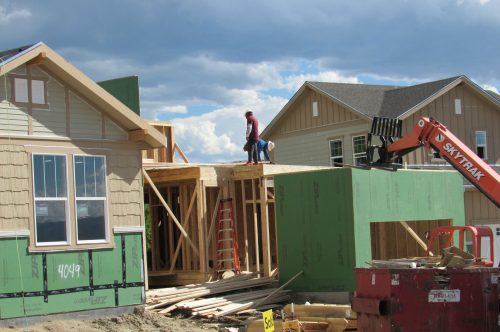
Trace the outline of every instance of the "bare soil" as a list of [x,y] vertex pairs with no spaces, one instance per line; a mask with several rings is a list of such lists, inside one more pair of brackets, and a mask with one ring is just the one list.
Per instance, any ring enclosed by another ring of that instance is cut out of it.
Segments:
[[163,315],[148,311],[142,312],[138,311],[134,313],[111,317],[104,317],[91,320],[51,320],[48,316],[46,322],[40,323],[34,325],[24,326],[23,325],[0,328],[0,332],[14,331],[33,332],[62,332],[66,331],[77,332],[147,332],[151,331],[164,332],[190,331],[197,332],[218,331],[218,324],[205,322],[198,320],[177,317],[167,317]]

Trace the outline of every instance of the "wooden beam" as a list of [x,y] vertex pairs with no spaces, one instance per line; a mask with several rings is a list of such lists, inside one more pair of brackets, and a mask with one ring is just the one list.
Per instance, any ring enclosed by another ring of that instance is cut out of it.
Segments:
[[207,243],[207,247],[209,247],[212,239],[214,228],[215,230],[215,221],[218,213],[218,209],[222,196],[222,189],[219,189],[218,194],[216,199],[216,203],[213,211],[211,220],[209,230],[207,237],[208,237]]
[[261,223],[261,234],[263,257],[263,268],[264,276],[270,276],[272,268],[271,264],[270,243],[269,218],[268,206],[267,189],[267,182],[265,177],[261,177],[259,181],[260,181],[260,201]]
[[45,52],[40,52],[38,55],[31,60],[26,63],[29,65],[36,65],[43,64],[43,63],[47,58],[47,56]]
[[[186,229],[188,229],[191,212],[194,205],[195,198],[198,196],[198,182],[197,182],[190,201],[189,206],[183,220],[182,226]],[[175,266],[176,261],[180,252],[180,250],[182,242],[182,236],[180,236],[178,240],[176,249],[171,264],[170,268],[170,272],[172,272]],[[199,254],[198,251],[197,254]],[[195,249],[194,247],[193,250]]]
[[189,163],[189,160],[188,159],[181,149],[177,143],[175,143],[174,146],[174,154],[176,150],[184,161],[185,163]]
[[144,168],[142,168],[144,177],[150,185],[151,187],[158,197],[160,201],[165,208],[172,219],[181,232],[184,237],[188,242],[195,252],[198,254],[198,251],[195,245],[191,240],[189,236],[176,217],[168,205],[165,201],[155,185],[149,176]]
[[253,217],[254,233],[255,247],[255,251],[256,271],[259,272],[260,270],[260,263],[259,250],[258,229],[257,209],[256,204],[255,184],[254,179],[251,179],[252,183],[252,188],[251,186],[252,191],[253,211]]
[[[249,253],[248,232],[247,219],[246,208],[246,204],[244,203],[242,205],[243,213],[242,217],[243,217],[244,240],[244,244],[245,264],[246,270],[248,273],[249,269]],[[241,194],[242,202],[246,202],[246,195],[245,180],[241,180]]]
[[208,263],[206,255],[207,252],[205,244],[206,242],[206,205],[204,204],[205,200],[205,187],[203,184],[203,182],[198,180],[196,183],[195,191],[197,191],[197,215],[198,233],[199,255],[199,260],[200,272],[205,273],[207,270]]
[[[427,250],[427,246],[426,244],[411,227],[404,221],[400,221],[400,223],[406,230],[416,241],[426,252]],[[429,250],[429,255],[432,256],[434,256],[434,254],[430,251]]]
[[148,135],[148,130],[146,129],[140,129],[138,130],[129,131],[128,134],[128,140],[133,141],[144,141]]

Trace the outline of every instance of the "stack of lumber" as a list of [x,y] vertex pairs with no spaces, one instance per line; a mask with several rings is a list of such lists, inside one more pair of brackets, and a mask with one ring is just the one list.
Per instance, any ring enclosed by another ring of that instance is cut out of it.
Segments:
[[[357,327],[356,313],[352,311],[350,305],[321,304],[293,305],[293,315],[292,312],[292,305],[288,304],[283,309],[286,320],[298,320],[301,326],[306,326],[313,323],[327,323],[326,332],[334,332],[355,331]],[[262,318],[251,322],[247,327],[246,331],[251,332],[264,331]],[[279,331],[282,325],[282,320],[275,320],[275,329]]]
[[273,277],[255,278],[255,274],[249,274],[243,274],[218,281],[180,287],[165,288],[148,291],[146,302],[146,310],[152,310],[164,314],[168,313],[174,310],[180,310],[187,315],[214,318],[234,314],[253,308],[257,308],[274,303],[286,302],[289,298],[288,292],[277,288],[277,280]]

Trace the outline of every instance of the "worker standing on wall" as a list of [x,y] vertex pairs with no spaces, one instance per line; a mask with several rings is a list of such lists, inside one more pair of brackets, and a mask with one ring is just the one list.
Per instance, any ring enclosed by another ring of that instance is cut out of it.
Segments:
[[264,154],[264,160],[266,161],[270,161],[270,159],[269,152],[273,150],[274,146],[274,143],[271,141],[267,142],[261,138],[260,137],[257,144],[258,154],[258,160],[261,161],[261,152],[265,153]]
[[246,119],[247,119],[246,142],[244,150],[246,150],[248,154],[248,159],[246,165],[252,165],[252,158],[253,160],[253,164],[256,165],[258,164],[258,153],[257,142],[259,141],[258,122],[257,118],[254,116],[252,111],[247,111],[245,114]]

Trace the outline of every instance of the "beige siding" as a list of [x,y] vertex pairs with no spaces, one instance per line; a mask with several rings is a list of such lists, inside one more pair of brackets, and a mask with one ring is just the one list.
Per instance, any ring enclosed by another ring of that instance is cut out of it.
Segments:
[[0,135],[28,135],[28,116],[27,112],[24,108],[20,108],[13,104],[3,99],[0,105]]
[[[470,148],[475,152],[475,131],[487,131],[487,151],[488,157],[487,162],[490,164],[500,164],[500,109],[494,105],[468,86],[462,83],[420,110],[413,114],[403,121],[403,134],[410,132],[421,116],[432,116],[442,123],[456,136]],[[419,149],[407,156],[408,163],[413,164],[430,164],[432,158],[425,149]],[[455,115],[455,99],[461,99],[462,109],[462,115]]]
[[30,189],[28,159],[28,155],[23,146],[7,145],[0,145],[0,230],[4,230],[29,229],[29,218],[31,214],[30,205]]
[[133,150],[122,150],[111,153],[108,157],[108,168],[109,216],[112,223],[112,227],[119,226],[132,226],[141,225],[144,211],[142,209],[143,192],[141,166],[141,155],[139,151]]
[[370,128],[370,124],[362,120],[347,123],[332,125],[312,130],[308,130],[286,135],[282,135],[270,139],[276,143],[276,149],[274,150],[273,161],[278,164],[299,165],[324,166],[330,166],[330,148],[329,141],[333,139],[341,139],[343,142],[343,153],[344,163],[353,164],[353,156],[352,137],[359,135],[366,134]]
[[122,129],[118,126],[111,120],[107,118],[105,118],[105,135],[106,139],[115,140],[127,140],[128,136],[127,132]]
[[32,109],[33,119],[32,124],[33,128],[33,135],[66,137],[66,129],[67,125],[66,120],[66,112],[65,89],[61,84],[52,78],[51,77],[47,83],[47,91],[49,108],[48,110],[38,109]]
[[466,223],[472,225],[495,224],[500,224],[500,209],[495,206],[484,194],[477,190],[467,190],[464,195],[465,211]]
[[71,138],[85,138],[98,139],[102,138],[102,114],[96,110],[71,91],[69,96],[70,104],[70,134]]
[[[270,136],[276,136],[312,128],[318,128],[338,123],[346,122],[361,119],[358,115],[334,102],[330,99],[308,88],[302,94],[287,111],[277,127],[270,133]],[[315,100],[318,104],[318,116],[313,116],[313,111],[312,104]]]

